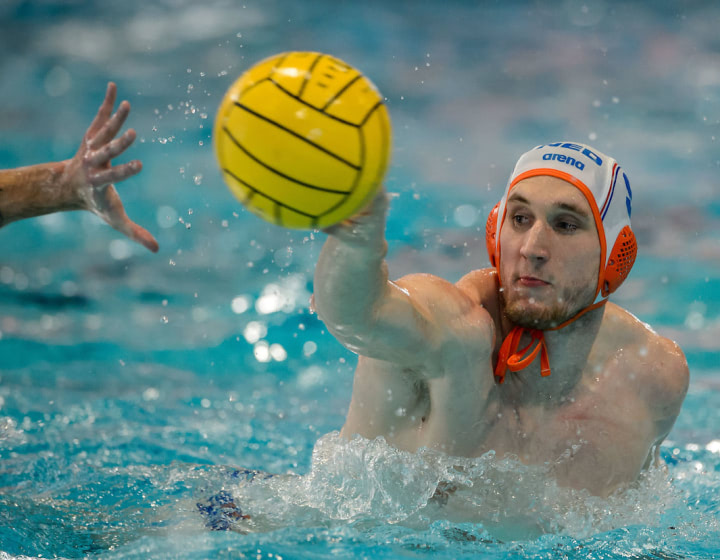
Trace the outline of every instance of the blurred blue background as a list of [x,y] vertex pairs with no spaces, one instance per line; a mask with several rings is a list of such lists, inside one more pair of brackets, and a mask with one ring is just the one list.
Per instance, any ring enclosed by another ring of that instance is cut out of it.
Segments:
[[[46,555],[108,550],[108,531],[136,530],[129,519],[148,493],[162,503],[168,490],[155,479],[193,478],[170,464],[239,465],[279,472],[306,472],[315,438],[341,426],[350,394],[354,357],[331,338],[308,309],[314,265],[324,237],[319,233],[286,230],[264,223],[243,209],[224,185],[214,158],[211,133],[215,112],[226,89],[245,69],[267,56],[289,50],[325,51],[357,67],[374,82],[386,98],[394,128],[392,164],[385,182],[394,194],[388,228],[391,276],[424,270],[456,281],[468,269],[487,266],[483,226],[519,154],[536,145],[561,139],[588,143],[617,158],[630,177],[634,195],[633,226],[639,241],[639,257],[633,272],[614,300],[680,343],[689,358],[693,379],[688,399],[664,452],[692,464],[702,460],[710,473],[719,470],[720,208],[720,4],[713,1],[455,1],[128,0],[110,3],[73,0],[2,0],[0,14],[0,169],[72,157],[111,80],[133,107],[128,122],[139,138],[122,160],[141,158],[144,172],[118,186],[129,215],[156,235],[162,249],[154,256],[86,213],[59,214],[12,224],[0,230],[0,489],[0,552]],[[85,503],[127,501],[127,510],[108,514],[102,544],[85,545],[88,532],[59,521],[71,517],[61,500],[82,498]],[[716,478],[689,477],[687,492],[716,515]],[[137,482],[135,469],[157,464],[153,488]],[[20,524],[41,502],[49,508],[36,523]]]

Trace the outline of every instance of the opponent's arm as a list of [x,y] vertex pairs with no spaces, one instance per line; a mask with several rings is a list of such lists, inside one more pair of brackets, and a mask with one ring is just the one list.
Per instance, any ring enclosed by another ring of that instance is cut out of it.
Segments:
[[42,215],[61,210],[79,209],[79,205],[74,206],[64,189],[53,187],[61,181],[65,167],[65,162],[56,162],[0,171],[0,227],[21,219]]
[[83,209],[93,212],[117,230],[154,252],[158,250],[158,243],[148,231],[131,221],[125,212],[113,183],[126,179],[140,172],[142,165],[138,160],[115,166],[111,166],[111,159],[123,153],[135,140],[135,131],[131,129],[115,139],[129,113],[130,107],[126,100],[121,103],[116,113],[112,113],[116,95],[116,85],[110,82],[107,89],[106,96],[95,118],[87,131],[75,156],[69,160],[0,171],[0,227],[14,221],[60,211]]

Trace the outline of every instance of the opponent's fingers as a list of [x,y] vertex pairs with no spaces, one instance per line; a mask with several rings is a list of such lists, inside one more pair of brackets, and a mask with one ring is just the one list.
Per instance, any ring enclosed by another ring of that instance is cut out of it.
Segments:
[[156,239],[144,228],[134,222],[125,214],[124,220],[118,223],[110,225],[131,239],[141,244],[154,253],[158,251],[159,245]]
[[94,136],[112,114],[113,107],[115,103],[117,91],[117,87],[113,82],[109,82],[106,91],[105,99],[99,108],[97,114],[86,132],[86,136],[89,137]]
[[122,101],[116,112],[102,126],[96,133],[89,138],[88,145],[91,149],[97,149],[114,138],[122,126],[130,112],[130,104],[126,101]]
[[142,170],[142,163],[138,160],[133,160],[133,161],[106,169],[90,175],[90,184],[94,187],[98,187],[109,184],[119,182],[137,174]]
[[141,244],[153,252],[157,252],[159,247],[158,243],[155,239],[148,231],[132,221],[127,215],[117,191],[113,185],[109,185],[100,191],[91,210],[99,216],[112,227],[125,235],[129,238]]
[[87,158],[88,163],[93,167],[102,167],[124,151],[133,143],[136,137],[135,131],[131,129],[124,133],[121,137],[117,138],[106,144],[99,149],[91,153],[90,157]]

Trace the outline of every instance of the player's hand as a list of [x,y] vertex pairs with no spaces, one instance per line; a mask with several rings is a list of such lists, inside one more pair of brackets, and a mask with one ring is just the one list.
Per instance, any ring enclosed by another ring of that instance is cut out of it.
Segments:
[[390,197],[384,188],[381,188],[368,205],[361,211],[350,218],[322,230],[328,234],[334,236],[347,243],[354,244],[367,244],[379,241],[384,241],[385,223]]
[[111,81],[108,85],[105,98],[96,116],[87,131],[75,156],[67,162],[63,173],[62,186],[74,206],[93,212],[115,229],[154,252],[158,251],[158,243],[148,231],[132,221],[126,214],[121,200],[114,186],[116,182],[122,181],[140,172],[143,166],[138,159],[120,165],[112,166],[111,160],[121,154],[135,141],[136,133],[132,128],[116,138],[130,111],[130,104],[126,101],[121,102],[116,112],[112,113],[116,98],[117,88]]

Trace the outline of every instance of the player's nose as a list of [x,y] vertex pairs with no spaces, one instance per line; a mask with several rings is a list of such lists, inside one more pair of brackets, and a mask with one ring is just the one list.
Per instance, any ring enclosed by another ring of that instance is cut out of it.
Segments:
[[548,260],[550,256],[548,244],[548,237],[550,233],[546,224],[540,220],[536,220],[532,225],[525,233],[520,249],[520,254],[526,259],[538,262],[543,262]]

